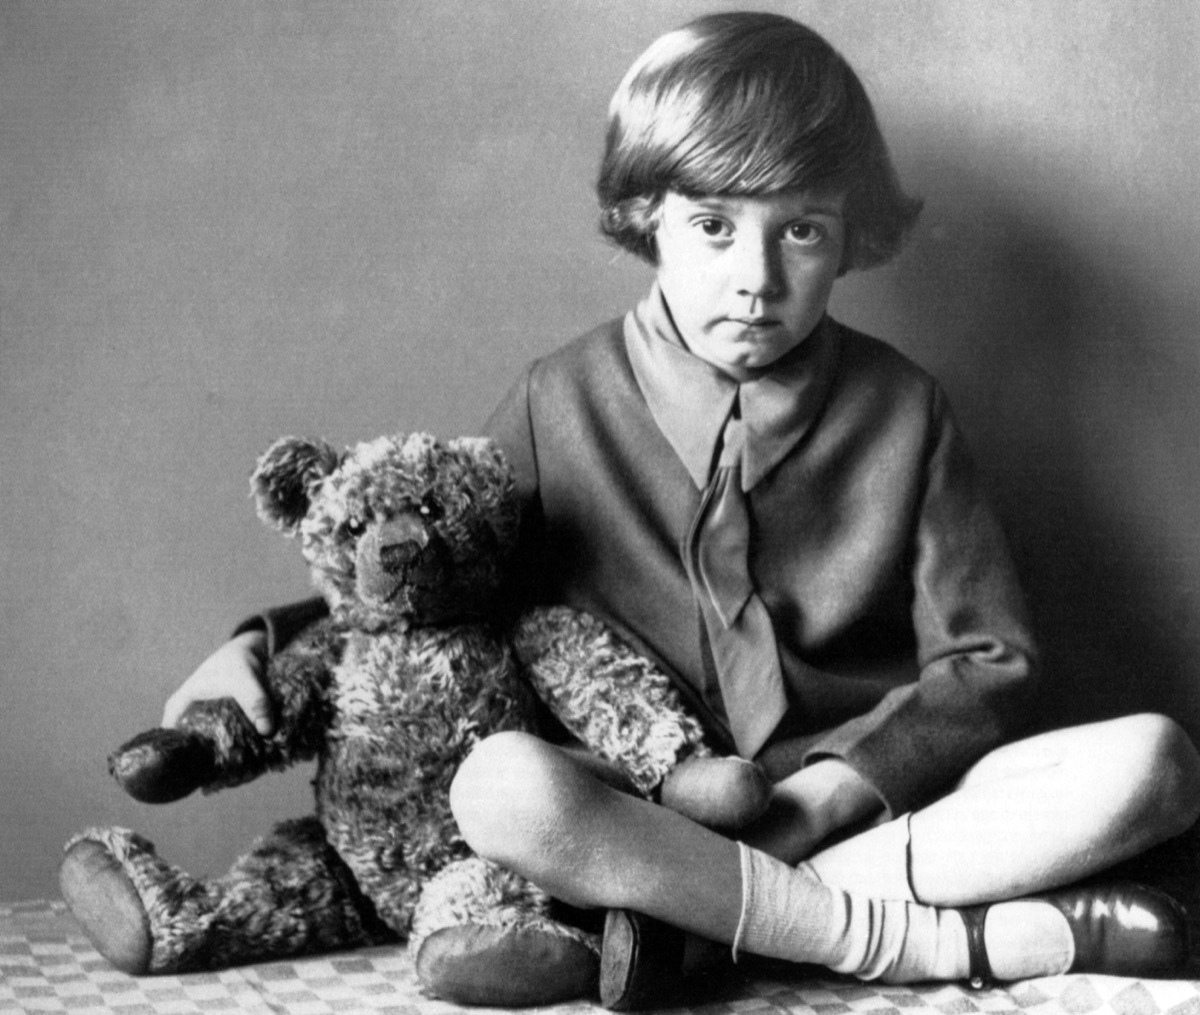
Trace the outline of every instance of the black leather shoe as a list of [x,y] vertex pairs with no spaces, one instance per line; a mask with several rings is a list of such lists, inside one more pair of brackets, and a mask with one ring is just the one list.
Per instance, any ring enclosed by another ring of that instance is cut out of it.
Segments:
[[603,1006],[614,1011],[635,1011],[669,1002],[668,997],[680,986],[685,942],[685,932],[635,911],[615,909],[609,911],[606,918],[600,967],[600,999]]
[[1055,906],[1066,918],[1075,941],[1075,958],[1068,972],[1084,972],[1133,977],[1167,978],[1180,974],[1189,958],[1189,936],[1186,910],[1166,893],[1135,882],[1112,882],[1079,886],[1034,897]]
[[[1041,900],[1057,908],[1067,920],[1075,945],[1075,957],[1066,972],[1145,978],[1169,978],[1182,975],[1190,954],[1186,910],[1166,893],[1132,881],[1088,883],[1030,897],[1028,901]],[[989,905],[960,909],[967,933],[970,971],[969,984],[977,990],[991,985],[992,975],[984,941],[984,926]]]

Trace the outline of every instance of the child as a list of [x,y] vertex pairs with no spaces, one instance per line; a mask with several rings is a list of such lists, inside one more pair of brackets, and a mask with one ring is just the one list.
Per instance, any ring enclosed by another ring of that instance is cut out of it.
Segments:
[[[830,320],[825,305],[837,276],[893,257],[919,210],[900,190],[868,99],[854,73],[820,36],[783,16],[743,13],[706,16],[657,40],[632,67],[613,98],[599,188],[605,232],[655,267],[656,284],[635,310],[533,365],[487,424],[517,469],[527,510],[520,595],[567,602],[601,615],[673,674],[716,738],[762,766],[775,784],[768,814],[731,840],[620,790],[598,761],[519,733],[485,740],[458,773],[451,800],[466,841],[575,906],[608,908],[601,998],[612,1007],[639,1006],[658,977],[653,946],[671,936],[648,917],[743,951],[889,980],[1016,978],[1074,970],[1150,975],[1173,972],[1185,953],[1183,920],[1168,899],[1138,886],[1113,884],[1029,897],[1076,882],[1187,828],[1200,812],[1200,758],[1177,726],[1161,716],[1137,716],[1017,740],[1032,719],[1038,659],[1003,537],[982,498],[945,398],[934,381],[892,349]],[[267,636],[253,626],[211,657],[167,704],[167,725],[195,698],[232,693],[265,729],[270,722],[252,676]],[[282,638],[286,611],[266,618],[273,638]]]

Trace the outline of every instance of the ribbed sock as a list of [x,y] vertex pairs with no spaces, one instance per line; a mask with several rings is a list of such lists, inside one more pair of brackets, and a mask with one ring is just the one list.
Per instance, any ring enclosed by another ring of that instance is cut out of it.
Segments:
[[904,901],[869,899],[828,887],[804,868],[794,868],[740,843],[743,896],[741,916],[734,944],[734,954],[742,950],[767,957],[820,964],[836,972],[893,983],[964,978],[968,970],[966,933],[958,913]]

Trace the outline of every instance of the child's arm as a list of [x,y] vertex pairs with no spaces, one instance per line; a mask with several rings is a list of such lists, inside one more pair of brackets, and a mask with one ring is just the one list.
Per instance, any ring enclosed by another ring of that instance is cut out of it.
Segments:
[[881,814],[885,806],[874,787],[846,762],[839,758],[826,757],[812,763],[785,777],[773,785],[767,814],[742,836],[747,842],[793,865],[810,856],[822,843],[841,830],[864,824]]
[[1037,720],[1038,657],[1025,604],[1000,524],[987,503],[968,453],[940,389],[931,406],[932,422],[920,502],[914,521],[911,548],[912,620],[916,643],[917,680],[892,689],[871,711],[842,723],[807,750],[806,763],[815,755],[843,758],[878,790],[892,817],[916,808],[944,792],[979,758],[1001,744],[1025,734]]

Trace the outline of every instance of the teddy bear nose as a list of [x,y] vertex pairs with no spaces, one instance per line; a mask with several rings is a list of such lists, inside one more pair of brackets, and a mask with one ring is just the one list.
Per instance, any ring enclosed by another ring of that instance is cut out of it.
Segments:
[[420,551],[420,547],[414,542],[409,541],[401,543],[385,545],[381,551],[381,563],[385,570],[393,572],[412,562]]
[[379,545],[380,563],[386,571],[395,572],[413,561],[429,542],[429,534],[418,516],[402,515],[385,523],[379,530]]

